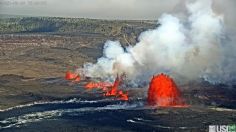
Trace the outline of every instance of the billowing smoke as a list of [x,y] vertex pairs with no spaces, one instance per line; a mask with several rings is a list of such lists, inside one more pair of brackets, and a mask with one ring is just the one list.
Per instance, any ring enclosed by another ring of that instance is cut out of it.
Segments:
[[149,80],[152,75],[162,72],[169,74],[176,79],[184,78],[184,80],[193,80],[202,78],[211,82],[230,82],[234,81],[233,74],[233,63],[235,60],[233,56],[234,52],[229,52],[232,47],[227,41],[224,29],[223,15],[216,14],[212,9],[212,0],[198,0],[192,3],[186,3],[187,13],[187,17],[181,17],[181,19],[176,16],[168,14],[163,14],[158,20],[161,25],[155,29],[149,30],[144,32],[139,36],[138,43],[133,46],[127,47],[122,47],[119,41],[107,41],[104,46],[103,57],[99,58],[96,64],[89,63],[84,65],[84,70],[87,76],[107,78],[114,77],[118,74],[126,73],[128,79],[132,80],[137,85]]

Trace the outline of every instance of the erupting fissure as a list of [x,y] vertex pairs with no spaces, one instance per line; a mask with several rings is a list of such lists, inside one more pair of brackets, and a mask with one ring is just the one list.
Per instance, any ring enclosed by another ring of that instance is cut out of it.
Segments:
[[[88,90],[95,89],[100,89],[105,92],[104,95],[105,96],[115,96],[118,100],[122,100],[126,101],[129,100],[128,92],[125,92],[119,89],[119,87],[125,76],[125,74],[122,74],[120,77],[118,74],[113,84],[109,82],[88,82],[88,83],[84,85],[84,88]],[[71,72],[71,70],[67,70],[65,74],[65,79],[74,82],[80,82],[81,80],[81,78],[86,79],[85,77],[77,72]],[[69,66],[68,68],[70,68]]]
[[119,84],[120,86],[122,79],[123,81],[123,76],[120,76],[119,78],[118,74],[115,80],[114,84],[108,83],[110,82],[89,82],[83,86],[85,87],[83,88],[90,89],[101,89],[105,92],[104,95],[105,96],[114,96],[119,100],[125,100],[125,101],[129,100],[128,93],[129,92],[125,92],[121,90],[119,90]]
[[118,88],[120,84],[121,78],[120,80],[119,76],[117,76],[113,85],[110,90],[105,93],[105,96],[113,96],[117,95],[118,91]]
[[120,85],[122,80],[123,80],[123,76],[120,77],[117,75],[116,79],[113,85],[110,90],[105,93],[104,95],[107,96],[115,96],[120,100],[128,100],[129,99],[128,94],[128,92],[124,93],[123,91],[118,89],[119,85]]
[[181,96],[181,94],[175,83],[172,78],[169,77],[169,76],[162,73],[154,77],[153,75],[153,77],[149,85],[148,96],[148,104],[151,105],[155,105],[165,107],[185,107],[187,106]]
[[106,91],[108,87],[112,87],[112,84],[107,82],[91,82],[87,83],[84,87],[87,89],[91,89],[100,88],[105,91],[105,89]]
[[[187,106],[181,96],[181,94],[175,83],[172,78],[162,73],[161,74],[154,76],[153,77],[149,85],[148,96],[148,104],[151,105],[155,105],[165,107],[185,107]],[[119,100],[125,100],[125,101],[129,100],[128,92],[125,92],[119,89],[119,87],[121,84],[123,80],[125,75],[118,76],[118,74],[113,84],[108,82],[88,82],[85,86],[84,84],[84,88],[89,89],[93,89],[97,88],[102,90],[105,92],[103,96],[114,96]],[[67,71],[65,77],[66,80],[71,80],[74,82],[78,82],[81,80],[80,75],[69,71]]]

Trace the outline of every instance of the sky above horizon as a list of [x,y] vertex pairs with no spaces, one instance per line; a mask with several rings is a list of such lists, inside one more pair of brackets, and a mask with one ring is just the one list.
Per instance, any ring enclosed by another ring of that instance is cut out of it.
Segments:
[[91,18],[112,19],[156,19],[164,12],[170,12],[174,10],[177,6],[181,0],[122,0],[66,0],[0,0],[0,10],[1,14],[6,14],[38,16],[48,16],[71,17],[80,17]]
[[[68,17],[90,18],[101,19],[127,19],[132,20],[136,19],[140,20],[144,19],[157,20],[161,14],[166,13],[176,14],[181,16],[181,12],[186,13],[184,4],[195,0],[0,0],[0,14],[20,15],[37,16],[45,16]],[[235,23],[236,19],[236,15],[233,14],[236,12],[236,0],[213,0],[213,7],[216,12],[222,15],[223,14],[226,25],[232,28],[236,29],[236,25]]]

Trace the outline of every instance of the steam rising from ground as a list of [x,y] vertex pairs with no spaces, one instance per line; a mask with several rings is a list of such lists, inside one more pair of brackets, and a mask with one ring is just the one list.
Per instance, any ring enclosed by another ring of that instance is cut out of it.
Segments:
[[212,9],[212,0],[198,0],[194,2],[186,4],[187,14],[184,20],[170,14],[163,14],[158,20],[161,25],[155,29],[149,30],[144,32],[139,36],[138,43],[133,46],[127,47],[122,47],[119,41],[107,41],[104,46],[103,57],[99,58],[96,64],[88,63],[84,65],[84,71],[87,76],[107,78],[114,77],[118,74],[126,73],[128,79],[133,80],[135,84],[140,84],[149,80],[152,75],[162,72],[169,74],[176,79],[184,78],[184,80],[194,80],[199,78],[203,78],[211,82],[229,82],[235,79],[231,76],[233,68],[233,56],[234,52],[229,52],[230,47],[225,38],[223,20],[223,16],[215,13]]

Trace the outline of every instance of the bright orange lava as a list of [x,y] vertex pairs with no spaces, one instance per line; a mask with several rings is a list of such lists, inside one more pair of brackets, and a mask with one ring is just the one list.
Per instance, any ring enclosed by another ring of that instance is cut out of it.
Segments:
[[75,82],[80,82],[81,79],[79,75],[77,75],[77,77],[72,81]]
[[115,84],[113,84],[106,82],[91,82],[87,83],[84,87],[87,89],[91,89],[100,88],[107,93],[104,94],[104,96],[113,96],[117,97],[118,100],[122,100],[126,101],[129,100],[128,93],[129,92],[124,93],[122,90],[118,90],[118,88],[120,84],[122,79],[118,76],[117,77],[114,83]]
[[117,75],[117,77],[112,87],[111,86],[111,90],[107,91],[105,94],[105,96],[113,96],[117,95],[118,88],[120,84],[120,79]]
[[129,100],[128,93],[129,92],[125,93],[123,91],[119,91],[118,94],[118,98],[119,100],[123,100],[128,101]]
[[187,106],[184,102],[181,96],[181,94],[175,83],[172,78],[162,73],[154,77],[153,75],[153,77],[150,83],[148,93],[148,104],[151,105],[155,105],[165,107],[185,107]]
[[69,71],[67,71],[65,77],[66,80],[72,80],[76,78],[77,76],[78,75]]
[[105,91],[105,89],[106,91],[108,87],[112,87],[112,84],[107,82],[91,82],[87,83],[84,87],[87,89],[89,89],[100,88]]
[[122,90],[118,90],[120,84],[122,79],[122,75],[120,78],[118,75],[113,85],[110,90],[105,93],[104,95],[107,96],[116,96],[118,100],[122,100],[127,101],[129,100],[128,93],[129,92],[124,93]]
[[[118,100],[122,100],[126,101],[129,100],[128,93],[129,92],[124,93],[122,90],[118,90],[118,88],[123,78],[123,76],[119,77],[117,74],[117,77],[114,83],[115,84],[113,84],[106,82],[88,82],[84,87],[87,89],[94,89],[96,88],[101,89],[106,92],[105,93],[104,96],[115,96]],[[73,82],[80,82],[81,80],[81,79],[80,75],[72,72],[68,70],[65,75],[65,79],[67,80],[71,80]]]
[[81,79],[79,75],[75,73],[73,73],[69,71],[67,71],[65,77],[66,80],[72,80],[74,82],[79,82]]

